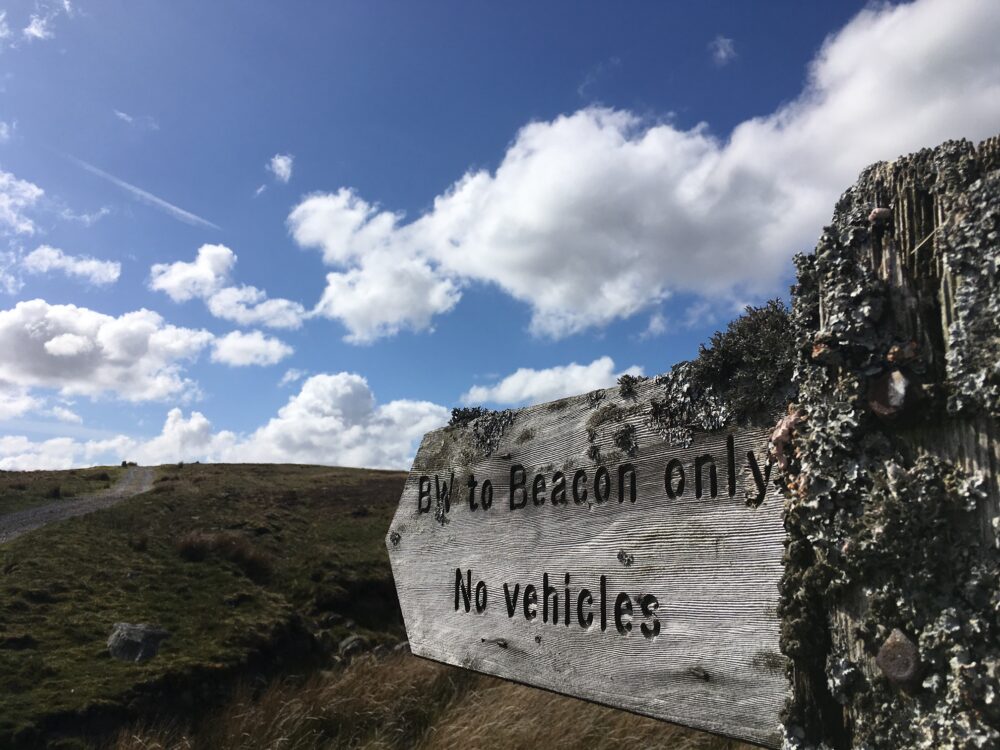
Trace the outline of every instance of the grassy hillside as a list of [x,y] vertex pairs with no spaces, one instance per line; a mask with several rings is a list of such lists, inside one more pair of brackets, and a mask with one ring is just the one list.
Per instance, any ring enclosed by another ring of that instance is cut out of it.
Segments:
[[[420,660],[394,649],[404,638],[383,539],[403,487],[403,473],[297,466],[195,465],[161,467],[153,491],[117,506],[46,527],[0,547],[0,748],[254,749],[567,747],[610,748],[637,746],[723,750],[742,746],[646,719]],[[155,658],[141,665],[111,660],[105,644],[114,622],[158,624],[172,633]],[[339,658],[338,645],[353,633],[367,639],[367,653],[352,660]],[[64,484],[89,472],[37,474],[36,481]]]
[[10,471],[0,471],[0,515],[26,509],[56,500],[67,499],[100,491],[109,487],[121,477],[122,467],[95,467],[85,470],[16,472]]
[[[321,658],[323,643],[335,645],[351,631],[391,643],[404,636],[394,606],[390,571],[382,540],[403,483],[401,473],[290,466],[188,466],[164,468],[152,492],[103,511],[50,526],[0,547],[0,746],[36,747],[43,736],[107,728],[131,713],[175,703],[182,712],[227,691],[227,680],[257,655],[257,662]],[[142,665],[109,659],[105,644],[114,622],[153,622],[172,632],[156,658]]]

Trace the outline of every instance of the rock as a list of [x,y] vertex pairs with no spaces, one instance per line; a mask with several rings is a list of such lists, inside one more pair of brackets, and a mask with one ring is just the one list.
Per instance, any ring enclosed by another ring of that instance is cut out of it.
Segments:
[[157,655],[161,642],[170,636],[169,632],[157,626],[148,624],[115,623],[107,642],[108,651],[113,658],[123,661],[128,661],[138,663],[151,659]]
[[343,657],[350,657],[366,649],[368,645],[367,639],[360,635],[354,634],[343,639],[340,643],[338,649],[339,655]]

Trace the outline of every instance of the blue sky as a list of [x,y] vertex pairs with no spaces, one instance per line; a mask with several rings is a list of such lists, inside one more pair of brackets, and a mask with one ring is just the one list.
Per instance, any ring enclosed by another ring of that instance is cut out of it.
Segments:
[[839,194],[866,164],[955,137],[978,139],[1000,132],[1000,6],[989,2],[926,0],[904,5],[847,3],[425,3],[39,2],[0,7],[0,347],[0,468],[64,467],[102,461],[261,460],[404,467],[422,433],[441,424],[456,404],[519,405],[610,385],[621,372],[659,373],[685,357],[746,305],[788,294],[792,253],[811,249]]

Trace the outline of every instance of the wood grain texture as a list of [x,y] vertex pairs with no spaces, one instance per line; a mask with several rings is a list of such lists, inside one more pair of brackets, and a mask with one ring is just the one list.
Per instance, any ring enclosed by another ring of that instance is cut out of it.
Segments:
[[[779,713],[788,691],[778,640],[777,604],[783,540],[782,499],[771,478],[760,506],[749,508],[745,496],[756,497],[757,487],[745,453],[753,451],[763,474],[767,464],[767,431],[753,430],[733,432],[737,471],[734,496],[730,497],[726,432],[696,433],[689,447],[666,444],[647,418],[654,385],[642,382],[634,399],[622,399],[617,390],[607,390],[598,402],[586,395],[519,410],[490,455],[481,454],[471,426],[440,429],[424,437],[386,540],[413,654],[770,747],[780,745]],[[530,497],[533,474],[544,472],[548,499],[553,471],[563,470],[570,481],[578,468],[587,471],[588,503],[575,504],[570,491],[567,505],[533,504]],[[418,512],[420,476],[444,480],[454,472],[455,489],[449,512]],[[482,579],[488,592],[484,612],[465,611],[463,596],[456,612],[456,569],[472,572],[472,588]],[[717,468],[718,496],[711,498],[706,468],[702,498],[694,497],[694,457],[712,454]],[[488,510],[469,510],[467,479],[469,474],[493,484],[493,506]],[[509,509],[510,466],[522,463],[527,473],[528,500],[525,509]],[[645,593],[657,596],[660,633],[652,640],[640,633],[640,623],[652,624],[637,605]],[[685,492],[671,500],[664,489],[664,468],[675,457],[686,472]],[[635,609],[632,631],[620,635],[613,621],[615,596],[626,593]],[[618,501],[618,467],[625,461],[636,467],[637,501]],[[559,593],[559,623],[543,622],[542,585],[545,572]],[[588,630],[580,626],[575,605],[582,586],[593,592],[595,621]],[[602,462],[610,472],[611,497],[602,504],[593,501],[593,476]],[[523,593],[527,583],[538,588],[537,618],[528,621],[523,614]],[[615,435],[631,424],[638,448],[632,458],[615,445]],[[607,631],[598,626],[600,576],[607,578]],[[509,617],[503,584],[521,584],[516,613]],[[570,573],[571,624],[565,624],[565,573]],[[597,445],[600,463],[591,458]]]

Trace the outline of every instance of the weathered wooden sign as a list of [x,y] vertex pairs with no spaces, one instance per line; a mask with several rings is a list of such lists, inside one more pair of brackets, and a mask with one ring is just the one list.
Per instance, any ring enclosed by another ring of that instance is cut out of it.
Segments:
[[661,387],[648,380],[627,390],[609,389],[519,410],[487,414],[465,424],[428,433],[422,442],[386,540],[413,654],[775,748],[780,745],[779,713],[788,692],[784,657],[779,653],[777,607],[783,540],[782,504],[768,453],[768,430],[664,431],[651,416]]
[[412,649],[419,655],[775,748],[970,749],[1000,747],[1000,626],[997,585],[1000,574],[1000,278],[1000,140],[998,136],[977,146],[958,140],[867,169],[841,199],[813,255],[800,257],[791,313],[773,308],[750,310],[700,354],[662,377],[517,411],[486,414],[425,436],[386,540]]

